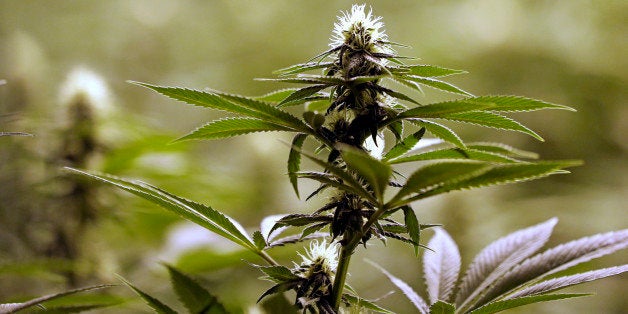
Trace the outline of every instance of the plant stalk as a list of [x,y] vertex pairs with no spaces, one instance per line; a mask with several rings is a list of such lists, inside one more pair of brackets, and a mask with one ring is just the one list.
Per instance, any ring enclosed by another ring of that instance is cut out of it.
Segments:
[[355,245],[352,245],[352,241],[346,245],[342,247],[339,258],[339,261],[332,289],[333,293],[332,300],[332,304],[335,312],[338,313],[338,312],[342,298],[342,294],[343,292],[351,257],[354,251]]

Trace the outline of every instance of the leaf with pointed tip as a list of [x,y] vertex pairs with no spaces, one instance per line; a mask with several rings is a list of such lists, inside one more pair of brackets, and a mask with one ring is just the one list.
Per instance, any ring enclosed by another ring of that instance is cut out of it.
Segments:
[[539,157],[537,153],[527,151],[518,149],[505,144],[500,143],[480,142],[468,143],[466,147],[473,149],[487,152],[494,153],[511,157],[516,157],[532,159],[538,159]]
[[432,65],[412,65],[410,66],[401,67],[409,70],[408,72],[403,74],[420,76],[421,77],[440,77],[458,74],[464,74],[468,71],[451,69]]
[[444,193],[457,190],[476,188],[487,186],[504,184],[527,181],[544,177],[558,173],[565,168],[580,165],[580,161],[546,161],[535,163],[523,163],[503,164],[495,165],[485,172],[477,176],[470,177],[466,179],[442,185],[442,186],[418,195],[407,200],[408,202]]
[[[323,184],[323,188],[327,186],[332,186],[344,191],[362,196],[372,202],[376,203],[376,199],[367,191],[362,187],[358,187],[353,184],[349,185],[339,181],[337,177],[333,175],[328,173],[308,171],[309,172],[298,172],[297,175],[300,178],[305,178],[314,180],[319,182]],[[320,189],[314,192],[316,193],[320,192]],[[310,196],[316,195],[314,193]]]
[[387,161],[403,155],[412,150],[415,146],[421,139],[425,133],[426,128],[421,128],[420,130],[407,137],[398,143],[385,154],[383,158],[384,161]]
[[483,300],[489,300],[502,295],[516,287],[529,286],[530,284],[550,275],[594,259],[610,254],[628,247],[628,229],[604,233],[582,238],[559,245],[534,256],[526,260],[503,276],[495,285],[490,288]]
[[367,181],[373,190],[376,197],[381,202],[383,202],[383,194],[387,186],[392,173],[391,167],[383,162],[372,157],[365,152],[347,145],[340,145],[336,147],[341,151],[343,159],[350,168],[355,171]]
[[300,236],[300,239],[304,239],[310,235],[316,233],[316,232],[324,227],[330,223],[327,222],[321,222],[323,223],[315,224],[313,225],[308,227],[303,230]]
[[495,153],[491,153],[473,149],[469,149],[465,150],[457,148],[443,148],[445,149],[440,149],[423,152],[408,156],[398,158],[390,160],[388,163],[395,164],[418,161],[450,159],[461,159],[482,161],[502,163],[510,163],[517,162],[517,160]]
[[377,305],[371,301],[358,297],[348,294],[343,294],[343,299],[347,302],[352,305],[352,309],[360,309],[364,308],[378,313],[393,314],[394,313]]
[[451,115],[469,112],[475,112],[492,108],[495,105],[487,103],[466,102],[462,100],[456,100],[430,104],[412,108],[398,114],[394,119],[428,118],[445,118]]
[[429,311],[430,314],[454,314],[455,312],[455,306],[449,303],[448,303],[441,301],[437,301],[430,306]]
[[415,213],[410,206],[404,206],[403,209],[405,226],[409,235],[411,240],[414,242],[415,253],[418,257],[418,251],[420,240],[420,225],[417,218]]
[[[272,248],[289,244],[298,243],[307,240],[322,238],[328,237],[329,235],[328,233],[314,232],[314,233],[304,236],[296,234],[297,235],[292,235],[284,237],[277,239],[270,243],[268,247]],[[330,222],[325,222],[326,225]]]
[[433,135],[441,139],[446,142],[450,143],[461,149],[466,149],[465,145],[457,134],[447,127],[438,123],[432,121],[426,120],[417,119],[413,119],[409,121],[414,124],[424,128]]
[[267,103],[250,98],[213,91],[203,91],[174,87],[170,87],[158,86],[145,83],[129,81],[130,83],[145,87],[153,90],[168,97],[194,105],[241,114],[269,122],[283,125],[297,130],[306,131],[310,129],[299,119]]
[[218,314],[227,312],[223,305],[219,303],[216,297],[211,294],[194,280],[177,269],[169,265],[165,264],[168,270],[174,290],[178,298],[191,313],[213,313]]
[[419,193],[421,194],[445,185],[455,183],[466,179],[466,178],[478,176],[490,169],[490,165],[486,163],[470,162],[443,162],[429,165],[423,167],[414,172],[390,202],[393,202],[413,193]]
[[131,289],[146,302],[147,305],[153,309],[156,313],[161,314],[178,314],[177,312],[159,300],[155,298],[134,286],[128,281],[122,277],[118,276],[119,279],[127,286]]
[[275,103],[279,103],[295,91],[298,90],[295,88],[284,88],[286,89],[282,89],[270,92],[261,96],[254,97],[254,99],[261,101]]
[[268,81],[288,83],[305,84],[315,84],[338,85],[343,85],[347,83],[343,78],[333,76],[313,75],[301,75],[291,78],[260,78],[255,80],[264,81]]
[[492,302],[474,310],[468,314],[490,314],[500,312],[509,309],[525,305],[549,301],[565,299],[579,297],[588,296],[591,294],[583,294],[580,293],[576,294],[559,294],[537,295],[517,298]]
[[285,227],[277,228],[272,228],[277,224],[275,223],[286,215],[269,215],[271,216],[264,217],[260,223],[260,231],[264,237],[266,242],[270,242],[284,230],[286,229]]
[[33,136],[32,134],[21,132],[0,132],[0,137],[3,136]]
[[253,265],[257,268],[264,273],[268,277],[266,278],[276,283],[279,283],[287,281],[291,281],[300,278],[292,273],[290,269],[284,266],[265,266]]
[[628,264],[623,265],[599,269],[573,275],[554,278],[539,283],[517,291],[506,298],[510,299],[527,296],[543,294],[565,288],[574,285],[608,277],[620,274],[628,271]]
[[507,117],[491,112],[473,111],[475,112],[465,112],[445,115],[438,118],[454,121],[468,123],[480,126],[499,129],[515,131],[527,134],[535,138],[540,141],[544,141],[544,139],[535,132],[516,121]]
[[265,297],[272,294],[279,293],[289,290],[295,287],[299,284],[300,280],[293,280],[295,281],[291,281],[280,283],[272,287],[266,291],[261,295],[257,301],[258,304],[264,297]]
[[487,292],[487,288],[494,284],[503,275],[522,261],[540,249],[548,240],[558,220],[555,217],[549,220],[531,227],[525,228],[510,234],[495,241],[482,250],[474,259],[463,278],[456,297],[456,303],[461,311],[471,309],[475,307],[477,301]]
[[[353,175],[340,167],[326,162],[308,154],[302,151],[301,154],[314,162],[337,177],[337,178],[342,180],[342,184],[347,186],[354,190],[353,192],[361,196],[374,203],[377,203],[377,199],[357,181]],[[384,183],[387,184],[388,180]],[[390,177],[390,174],[387,175]]]
[[389,75],[374,75],[372,76],[358,76],[352,77],[345,82],[349,82],[348,83],[353,85],[357,85],[378,80],[388,76]]
[[404,75],[403,77],[408,80],[410,80],[418,83],[424,85],[440,90],[447,92],[463,95],[469,96],[473,96],[473,95],[457,87],[452,84],[438,80],[433,78],[416,76],[414,75]]
[[400,279],[394,276],[382,267],[375,263],[367,260],[369,263],[378,269],[385,275],[386,275],[391,282],[401,290],[404,294],[412,303],[417,309],[420,313],[425,314],[429,313],[429,307],[421,297],[406,283]]
[[306,138],[307,138],[307,134],[301,133],[295,136],[292,142],[288,160],[287,164],[288,170],[288,175],[293,188],[297,196],[297,197],[301,197],[299,195],[297,175],[296,173],[300,170],[301,156],[300,152]]
[[262,250],[266,248],[267,247],[267,243],[264,237],[260,231],[255,231],[253,234],[253,239],[254,243],[259,250]]
[[461,257],[457,245],[446,231],[441,228],[434,228],[435,234],[427,245],[433,251],[426,251],[423,256],[423,260],[424,274],[430,303],[433,304],[439,301],[449,302],[452,298],[454,289],[458,280],[461,264]]
[[404,94],[390,89],[382,88],[382,91],[390,96],[398,99],[407,101],[415,104],[420,105],[420,103],[419,103],[410,97]]
[[244,228],[231,218],[207,206],[179,197],[140,181],[130,181],[104,174],[99,174],[66,167],[64,169],[120,188],[154,203],[213,232],[214,232],[242,246],[255,252],[259,252],[256,246],[244,230]]
[[285,68],[274,71],[273,74],[277,74],[281,76],[285,76],[293,74],[301,73],[307,71],[315,69],[325,68],[333,65],[333,62],[308,62],[306,63],[296,64]]
[[290,95],[280,102],[278,106],[282,106],[287,104],[291,102],[300,100],[315,94],[320,91],[330,86],[329,84],[318,84],[320,85],[315,85],[302,88],[297,90],[290,94]]
[[546,109],[557,109],[575,111],[575,109],[567,106],[554,104],[534,99],[518,96],[509,96],[497,95],[495,96],[480,96],[466,99],[465,101],[487,103],[495,104],[491,111],[510,112],[525,112]]
[[220,139],[256,132],[281,131],[293,131],[292,129],[284,126],[256,119],[252,118],[226,118],[224,119],[216,120],[209,123],[176,140],[176,141],[193,140],[211,140]]
[[0,304],[0,313],[13,313],[34,307],[44,302],[62,298],[71,295],[78,293],[111,287],[113,285],[96,285],[98,286],[93,286],[75,289],[70,290],[58,293],[48,295],[32,299],[24,302],[18,303],[10,303]]

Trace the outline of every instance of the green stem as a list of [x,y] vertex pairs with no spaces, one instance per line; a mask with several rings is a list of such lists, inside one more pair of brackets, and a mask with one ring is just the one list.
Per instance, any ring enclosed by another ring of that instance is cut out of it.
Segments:
[[342,247],[339,258],[339,261],[334,281],[332,290],[333,294],[332,299],[334,311],[338,313],[341,301],[346,279],[351,257],[353,253],[355,246],[349,247],[351,244]]
[[257,251],[256,253],[271,265],[274,266],[278,266],[279,264],[269,255],[264,251]]

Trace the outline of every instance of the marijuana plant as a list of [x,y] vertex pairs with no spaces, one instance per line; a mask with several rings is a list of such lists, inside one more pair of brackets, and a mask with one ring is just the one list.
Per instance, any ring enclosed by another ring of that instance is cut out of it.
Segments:
[[[209,122],[178,140],[219,139],[256,132],[278,131],[294,133],[287,161],[288,177],[298,197],[298,180],[304,178],[319,182],[320,186],[308,195],[307,199],[320,195],[325,190],[331,190],[333,195],[325,205],[311,213],[295,213],[276,219],[265,219],[259,231],[250,234],[234,219],[208,206],[191,201],[140,181],[126,180],[109,175],[74,169],[70,171],[113,185],[151,201],[257,254],[267,265],[255,265],[274,285],[259,298],[287,291],[295,291],[294,305],[306,313],[338,313],[345,306],[383,312],[388,311],[360,297],[346,282],[351,257],[361,244],[365,246],[371,239],[404,241],[412,245],[418,255],[421,231],[435,225],[421,224],[412,206],[416,201],[452,191],[531,180],[566,172],[566,168],[578,165],[579,161],[538,161],[536,154],[520,150],[501,143],[466,143],[442,121],[459,122],[527,134],[542,141],[539,134],[503,114],[551,109],[574,110],[568,107],[518,96],[476,96],[441,79],[465,71],[430,65],[403,63],[412,59],[398,54],[394,48],[404,46],[388,40],[382,21],[363,5],[354,5],[350,12],[344,12],[335,25],[329,49],[306,62],[276,71],[279,77],[262,80],[303,85],[299,88],[283,89],[258,97],[248,97],[211,90],[199,90],[131,82],[188,104],[230,113],[234,116]],[[506,300],[503,293],[553,269],[575,265],[576,256],[542,271],[547,260],[570,253],[567,248],[521,262],[543,244],[556,221],[552,220],[532,230],[523,231],[525,237],[508,237],[487,248],[473,265],[464,280],[456,298],[457,312],[467,312],[488,307],[494,312],[503,308],[496,305]],[[424,253],[431,300],[446,312],[453,312],[453,292],[458,276],[455,247],[442,229],[436,229],[436,237],[427,245],[435,251]],[[279,264],[270,254],[273,247],[321,237],[325,240],[311,242],[302,262],[291,267]],[[461,96],[454,100],[424,104],[390,86],[388,81],[419,91],[425,86]],[[554,289],[532,286],[506,295],[511,298],[535,296]],[[409,295],[420,311],[429,312],[427,305],[398,280],[390,276]],[[425,161],[405,178],[394,166],[417,161]],[[301,157],[309,159],[321,169],[314,171],[301,171]],[[512,243],[530,238],[531,242],[509,253],[504,251]],[[302,228],[298,235],[279,237],[289,227]],[[302,117],[295,116],[284,108],[304,106]],[[311,141],[319,147],[313,153],[304,149],[305,141]],[[139,294],[155,308],[158,301],[144,293]],[[604,250],[602,243],[586,243],[596,250]],[[548,298],[536,297],[525,301],[538,302]],[[574,250],[579,253],[579,244],[574,244]],[[395,142],[386,144],[386,136]],[[587,281],[579,277],[573,283]],[[435,138],[424,138],[428,132]]]

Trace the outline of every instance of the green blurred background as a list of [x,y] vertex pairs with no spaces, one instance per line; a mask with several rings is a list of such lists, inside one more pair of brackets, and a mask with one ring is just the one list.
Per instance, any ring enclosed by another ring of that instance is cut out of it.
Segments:
[[[255,134],[213,142],[170,143],[173,139],[222,114],[181,104],[124,82],[130,80],[259,95],[282,86],[252,79],[271,76],[273,70],[308,59],[326,49],[337,14],[352,7],[352,1],[198,1],[188,0],[34,1],[0,1],[0,78],[7,81],[0,89],[0,131],[24,131],[35,137],[0,137],[0,303],[95,283],[118,283],[114,274],[122,275],[152,294],[175,304],[161,260],[194,274],[234,312],[256,312],[255,300],[270,284],[256,279],[260,274],[240,260],[261,262],[213,235],[204,233],[154,206],[113,189],[67,178],[58,168],[70,165],[141,179],[181,195],[210,205],[234,217],[253,231],[265,215],[309,211],[326,200],[300,201],[294,196],[285,173],[287,134]],[[454,126],[466,141],[498,141],[540,153],[543,159],[584,159],[585,166],[573,169],[573,173],[522,184],[455,193],[427,200],[414,206],[422,223],[443,223],[460,245],[465,266],[482,247],[504,234],[557,216],[560,220],[549,246],[591,234],[627,227],[628,181],[627,144],[628,8],[627,1],[531,1],[365,1],[384,21],[390,40],[411,45],[399,53],[422,58],[418,62],[468,70],[469,74],[449,80],[476,95],[516,94],[572,106],[578,113],[559,111],[523,114],[516,116],[546,139],[544,144],[522,134],[499,132],[467,126]],[[420,263],[409,246],[392,242],[386,248],[375,242],[366,250],[360,250],[351,267],[349,281],[365,298],[379,298],[395,287],[363,260],[372,259],[419,290],[423,289]],[[628,282],[626,275],[571,289],[580,292],[598,291],[597,296],[539,305],[511,313],[628,313],[628,301],[624,295]],[[398,291],[380,302],[398,313],[413,312],[410,302]],[[136,300],[103,312],[140,312],[149,309]],[[625,251],[595,262],[590,267],[626,263]],[[270,251],[288,266],[298,245]],[[455,97],[428,90],[415,98],[424,103]],[[128,288],[112,288],[109,293],[130,298]],[[317,187],[311,182],[301,182],[302,195]]]

